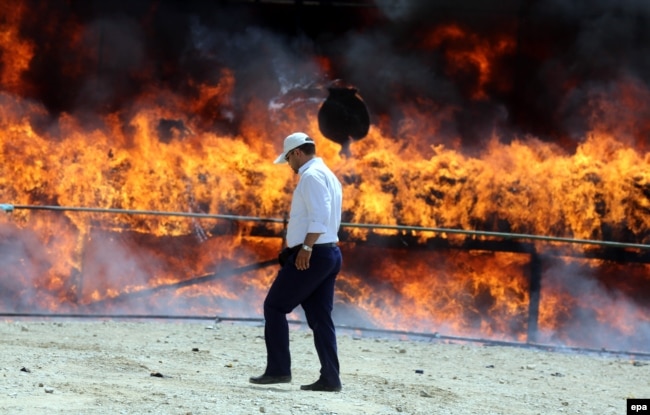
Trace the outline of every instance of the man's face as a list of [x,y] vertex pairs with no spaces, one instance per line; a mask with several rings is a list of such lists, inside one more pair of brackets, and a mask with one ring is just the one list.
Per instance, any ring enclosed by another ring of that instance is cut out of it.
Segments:
[[297,148],[290,151],[286,154],[285,159],[295,173],[298,173],[298,170],[301,165],[301,161],[300,163],[301,157],[300,158],[301,153],[300,150]]

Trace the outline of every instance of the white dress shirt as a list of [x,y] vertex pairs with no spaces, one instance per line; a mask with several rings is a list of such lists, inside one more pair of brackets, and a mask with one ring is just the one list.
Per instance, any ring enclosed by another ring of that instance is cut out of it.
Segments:
[[341,223],[342,201],[342,187],[340,181],[319,157],[314,157],[302,166],[298,171],[300,178],[293,194],[286,236],[287,246],[291,247],[302,244],[307,233],[321,233],[315,244],[338,242],[338,231]]

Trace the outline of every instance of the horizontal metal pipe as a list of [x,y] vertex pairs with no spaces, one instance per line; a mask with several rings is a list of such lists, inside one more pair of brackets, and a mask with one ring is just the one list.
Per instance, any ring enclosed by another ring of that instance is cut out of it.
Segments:
[[173,289],[177,289],[208,282],[223,278],[227,278],[236,275],[278,264],[278,259],[272,259],[228,270],[225,270],[218,273],[214,273],[166,284],[161,284],[153,287],[141,289],[137,291],[125,292],[114,297],[110,297],[99,300],[86,305],[89,309],[106,304],[110,304],[146,295],[151,295],[163,290]]
[[281,5],[308,6],[320,6],[343,7],[354,7],[375,8],[377,6],[368,1],[340,0],[229,0],[230,3],[241,4],[247,4],[258,5],[262,4]]
[[[538,343],[528,343],[480,338],[444,335],[437,333],[431,333],[386,329],[341,325],[336,325],[337,329],[350,331],[383,334],[391,336],[406,336],[410,337],[463,342],[469,342],[500,346],[534,348],[551,351],[566,351],[586,353],[609,354],[641,357],[650,359],[650,353],[642,351],[629,351],[560,346]],[[244,323],[253,323],[264,324],[264,318],[247,317],[202,316],[192,315],[151,315],[129,314],[102,314],[48,313],[26,313],[0,312],[0,316],[14,318],[48,318],[63,319],[67,318],[74,319],[78,318],[89,319],[111,319],[115,320],[126,319],[157,320],[194,320],[199,321],[210,320],[218,323],[226,321]],[[289,320],[288,323],[294,325],[306,325],[306,321],[296,320]]]
[[209,219],[220,219],[242,221],[273,222],[282,223],[283,219],[264,218],[245,216],[231,215],[198,213],[188,212],[172,212],[148,210],[134,210],[106,208],[73,207],[65,206],[40,205],[6,205],[13,207],[7,210],[38,210],[61,211],[81,212],[92,213],[103,213],[133,215],[150,215],[159,216],[182,217],[204,218]]
[[[493,237],[505,239],[528,240],[573,244],[590,245],[618,248],[629,248],[645,250],[650,250],[650,245],[642,244],[569,238],[517,233],[469,230],[446,228],[400,225],[366,224],[351,223],[343,222],[340,227],[390,230],[414,232],[425,232],[451,234],[458,234],[477,237]],[[0,204],[0,208],[8,212],[15,210],[39,210],[62,211],[97,213],[123,214],[132,215],[148,215],[178,217],[187,217],[207,219],[221,219],[225,220],[272,223],[284,223],[286,219],[272,218],[264,218],[249,216],[198,213],[186,212],[173,212],[146,210],[135,210],[103,208],[74,207],[46,205],[20,205]]]

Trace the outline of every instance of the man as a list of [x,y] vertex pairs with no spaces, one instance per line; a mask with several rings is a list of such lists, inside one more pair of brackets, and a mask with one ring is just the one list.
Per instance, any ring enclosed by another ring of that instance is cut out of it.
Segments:
[[285,137],[282,154],[275,160],[275,164],[288,163],[300,178],[293,194],[287,230],[286,239],[290,254],[278,273],[264,301],[265,339],[267,354],[267,365],[263,375],[250,378],[250,382],[256,384],[291,383],[291,362],[289,344],[289,330],[286,315],[292,312],[298,305],[302,306],[309,326],[313,333],[315,346],[321,366],[319,379],[315,383],[301,386],[301,390],[337,392],[341,390],[335,328],[331,316],[333,305],[335,279],[341,268],[343,258],[337,245],[342,206],[342,186],[334,174],[316,154],[314,141],[305,133],[297,132]]

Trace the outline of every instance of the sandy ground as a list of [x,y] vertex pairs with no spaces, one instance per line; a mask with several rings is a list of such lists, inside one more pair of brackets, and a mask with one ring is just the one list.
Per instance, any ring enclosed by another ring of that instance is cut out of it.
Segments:
[[626,398],[650,398],[650,360],[637,356],[549,351],[540,349],[442,341],[434,339],[400,339],[339,330],[339,345],[342,370],[343,391],[338,393],[300,391],[299,385],[313,382],[318,377],[318,363],[309,330],[303,326],[292,326],[293,383],[261,387],[248,383],[248,376],[262,374],[265,357],[263,329],[259,324],[201,321],[87,321],[83,320],[47,321],[20,320],[0,322],[0,414],[283,414],[545,414],[626,414]]

